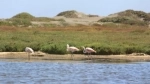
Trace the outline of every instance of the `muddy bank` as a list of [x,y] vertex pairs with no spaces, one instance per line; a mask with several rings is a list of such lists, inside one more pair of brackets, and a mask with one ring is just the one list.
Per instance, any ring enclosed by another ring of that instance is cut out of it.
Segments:
[[[92,60],[94,62],[150,62],[150,56],[148,55],[137,55],[131,54],[133,55],[92,55]],[[30,60],[76,60],[74,61],[78,60],[76,61],[87,60],[91,60],[91,59],[86,56],[87,55],[75,54],[73,58],[74,59],[72,59],[70,54],[63,55],[49,54],[44,53],[40,52],[35,52],[35,54],[33,54],[30,56]],[[16,59],[20,60],[18,59],[22,60],[20,59],[24,60],[28,60],[28,54],[24,52],[0,52],[0,59]]]

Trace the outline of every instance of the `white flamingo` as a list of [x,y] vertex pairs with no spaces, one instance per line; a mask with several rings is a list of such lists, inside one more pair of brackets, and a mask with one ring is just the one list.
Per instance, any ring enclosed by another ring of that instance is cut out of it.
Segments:
[[[91,53],[95,53],[97,52],[93,49],[89,47],[86,47],[86,49],[83,45],[83,50],[84,48],[83,53],[87,53],[89,58],[90,54],[91,56]],[[91,58],[92,60],[92,55]]]
[[30,53],[32,53],[33,55],[34,52],[32,48],[28,47],[26,47],[25,50],[26,53],[27,51],[28,55],[28,60],[30,60]]
[[70,47],[68,43],[67,46],[67,51],[70,52],[71,52],[71,56],[72,60],[74,55],[72,54],[77,51],[79,51],[79,49],[73,46]]

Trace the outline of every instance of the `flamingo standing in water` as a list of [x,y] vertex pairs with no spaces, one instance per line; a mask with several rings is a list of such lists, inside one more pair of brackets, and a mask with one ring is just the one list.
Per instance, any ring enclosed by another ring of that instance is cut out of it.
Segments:
[[26,47],[25,50],[26,53],[27,51],[28,55],[28,60],[30,60],[30,53],[32,53],[33,55],[34,52],[32,48],[28,47]]
[[71,52],[71,58],[73,59],[74,54],[73,53],[77,51],[79,51],[79,49],[73,46],[69,46],[69,44],[67,44],[67,51],[70,52]]
[[[93,49],[89,47],[86,47],[86,49],[83,45],[83,50],[84,48],[83,53],[87,53],[89,58],[90,54],[91,56],[91,53],[95,53],[97,52]],[[92,55],[91,58],[92,60]]]

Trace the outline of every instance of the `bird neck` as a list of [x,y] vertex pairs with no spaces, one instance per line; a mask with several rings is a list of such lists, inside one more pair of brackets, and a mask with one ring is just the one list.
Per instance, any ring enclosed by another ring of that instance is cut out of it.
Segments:
[[69,45],[67,43],[67,48],[69,48]]
[[84,51],[83,49],[83,53],[86,53],[85,49]]
[[86,47],[83,47],[84,51],[83,49],[83,53],[86,53],[85,48]]
[[85,47],[83,46],[84,51],[85,49]]

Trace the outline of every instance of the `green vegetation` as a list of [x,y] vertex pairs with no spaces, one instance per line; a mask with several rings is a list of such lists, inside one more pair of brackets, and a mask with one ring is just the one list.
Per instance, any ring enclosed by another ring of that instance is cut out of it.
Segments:
[[24,12],[22,13],[20,13],[12,17],[12,19],[15,18],[16,19],[17,18],[22,19],[26,19],[31,20],[35,18],[35,17],[28,13]]
[[[65,20],[63,19],[57,19],[45,17],[35,17],[28,13],[24,12],[22,13],[20,13],[16,15],[9,19],[1,20],[0,22],[0,26],[8,26],[23,27],[30,27],[28,26],[37,27],[41,27],[39,26],[46,27],[50,27],[59,26],[57,24],[53,24],[51,23],[47,24],[46,22],[57,21],[63,23],[61,22],[65,22]],[[39,23],[37,24],[33,24],[33,22]]]
[[63,16],[69,18],[78,18],[77,14],[76,16],[76,11],[72,10],[70,11],[65,11],[58,14],[57,16]]
[[75,27],[55,28],[27,28],[21,29],[23,28],[5,27],[0,27],[0,38],[1,42],[0,47],[0,51],[8,51],[15,52],[24,51],[25,46],[28,46],[32,48],[36,51],[40,50],[47,53],[54,54],[66,54],[66,44],[69,44],[76,47],[80,48],[80,52],[76,52],[78,53],[82,53],[82,46],[88,46],[93,48],[98,52],[95,54],[103,54],[107,55],[114,54],[129,54],[134,52],[150,54],[150,44],[149,40],[150,36],[150,30],[147,28],[139,28],[132,26],[132,28],[119,28],[103,27],[99,27],[95,26],[91,27],[84,26],[82,27]]
[[13,26],[11,25],[13,24],[7,21],[0,21],[0,26],[5,26],[5,25],[9,26]]
[[98,22],[108,22],[119,23],[132,25],[136,25],[145,26],[149,25],[150,17],[150,15],[147,13],[141,11],[127,10],[122,12],[121,12],[116,15],[118,16],[112,17],[107,17],[99,20]]
[[[150,14],[140,11],[126,10],[128,11],[117,13],[119,14],[115,17],[109,17],[98,20],[103,24],[96,23],[92,25],[88,26],[86,26],[81,24],[75,25],[77,26],[72,26],[63,19],[56,19],[45,17],[35,17],[27,13],[21,13],[16,15],[9,19],[3,20],[0,21],[0,40],[1,42],[0,47],[0,51],[3,52],[17,52],[24,51],[25,46],[28,46],[32,48],[36,51],[41,51],[52,54],[66,54],[66,44],[70,44],[70,45],[78,47],[80,51],[75,53],[83,53],[82,50],[82,46],[86,46],[94,48],[97,52],[96,54],[110,55],[111,54],[122,54],[139,53],[143,53],[150,54],[150,40],[149,42],[150,35],[150,31],[148,27],[150,19]],[[69,13],[67,13],[63,12],[57,15],[65,15],[71,17],[77,17],[73,15],[75,14],[73,13],[77,11],[69,11]],[[58,23],[57,24],[48,22],[54,21]],[[91,16],[94,17],[96,16]]]
[[67,18],[76,18],[89,17],[88,15],[81,13],[78,12],[74,10],[69,10],[71,11],[65,11],[58,14],[56,15],[59,16],[63,16]]
[[8,20],[12,22],[10,24],[17,27],[27,27],[31,25],[32,25],[31,21],[28,19],[14,18],[12,19],[10,19]]
[[150,21],[150,15],[149,14],[142,11],[137,11],[131,10],[127,10],[123,12],[121,12],[120,11],[119,16],[129,16],[135,18],[143,19],[145,21]]
[[104,22],[108,22],[119,23],[133,25],[146,26],[148,25],[148,22],[146,22],[139,20],[128,17],[122,17],[118,16],[118,17],[104,18],[98,21]]

